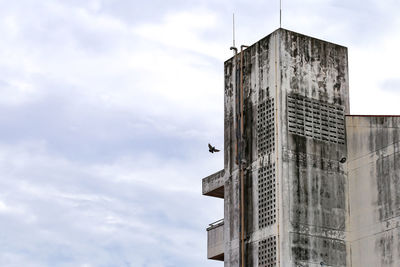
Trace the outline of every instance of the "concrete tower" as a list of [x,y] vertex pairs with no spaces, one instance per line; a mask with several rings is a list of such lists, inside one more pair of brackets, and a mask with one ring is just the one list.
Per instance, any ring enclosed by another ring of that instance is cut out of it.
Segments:
[[[347,48],[283,29],[279,29],[225,62],[224,169],[203,179],[203,195],[224,198],[224,219],[213,224],[208,229],[208,259],[223,260],[228,267],[251,266],[297,266],[392,266],[400,257],[400,233],[390,240],[385,231],[400,224],[395,218],[400,214],[400,164],[395,157],[400,160],[399,137],[399,117],[391,117],[378,121],[368,117],[348,117],[346,130],[346,117],[349,113],[348,61]],[[366,248],[378,263],[379,257],[385,254],[389,265],[369,265],[361,255]],[[365,156],[383,148],[387,164],[381,160],[377,169],[371,170],[370,163],[379,161],[379,156],[364,162]],[[399,189],[395,193],[389,189],[394,183]],[[369,202],[368,207],[361,209],[364,201]],[[378,134],[385,136],[385,141],[379,140]],[[367,131],[359,125],[370,125]],[[386,185],[381,185],[377,179],[383,179]],[[362,194],[361,189],[367,190],[367,195]],[[360,215],[369,219],[364,222]],[[370,241],[360,242],[365,237]],[[367,227],[375,224],[375,229]],[[377,237],[378,232],[384,236]],[[364,182],[363,177],[370,179]]]

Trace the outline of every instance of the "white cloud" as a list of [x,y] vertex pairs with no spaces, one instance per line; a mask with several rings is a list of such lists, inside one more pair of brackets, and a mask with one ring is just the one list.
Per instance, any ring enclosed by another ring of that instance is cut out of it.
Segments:
[[147,39],[152,40],[171,47],[191,51],[208,56],[216,57],[216,59],[223,60],[222,56],[224,51],[221,45],[211,40],[205,40],[201,38],[201,34],[208,30],[212,30],[218,22],[217,15],[212,13],[212,11],[209,10],[205,11],[182,12],[173,14],[167,14],[162,22],[158,24],[146,24],[137,26],[133,32]]
[[[397,77],[400,77],[400,72],[397,63],[400,59],[400,55],[396,52],[400,44],[400,38],[399,34],[395,32],[391,32],[377,39],[374,39],[374,42],[368,45],[358,45],[349,51],[350,65],[350,89],[351,109],[353,114],[373,114],[382,115],[389,114],[391,115],[400,114],[396,103],[400,102],[400,89],[391,91],[385,90],[385,84]],[[400,25],[400,21],[398,19],[392,22],[395,25]]]
[[[211,219],[205,214],[222,213],[222,202],[220,207],[212,208],[207,212],[200,204],[202,197],[200,193],[200,178],[195,176],[204,173],[202,165],[190,163],[183,167],[180,162],[162,160],[154,156],[141,159],[122,159],[110,165],[83,165],[50,155],[45,144],[21,144],[17,147],[1,145],[0,170],[4,175],[0,182],[3,194],[0,204],[1,227],[9,229],[2,242],[8,242],[8,247],[0,252],[0,259],[17,260],[25,255],[31,255],[32,265],[36,263],[49,266],[65,261],[70,263],[64,266],[75,266],[81,259],[95,266],[104,266],[108,264],[120,264],[127,260],[133,266],[141,266],[148,261],[154,264],[163,264],[165,255],[177,262],[185,265],[200,260],[205,254],[205,237],[204,227]],[[6,203],[23,206],[26,212],[21,213],[19,218],[11,217],[14,209]],[[21,239],[25,231],[31,232],[21,245]],[[58,254],[57,247],[62,248],[64,256]],[[29,224],[23,223],[30,216],[36,220],[29,220]],[[93,253],[103,255],[99,257],[90,257]],[[14,251],[24,249],[23,254]],[[116,263],[113,254],[119,257]],[[183,197],[190,201],[181,202]],[[157,167],[162,162],[165,167]],[[200,263],[191,266],[204,266]],[[41,255],[48,255],[45,260]],[[159,256],[153,255],[155,250]],[[170,265],[175,265],[171,260]]]

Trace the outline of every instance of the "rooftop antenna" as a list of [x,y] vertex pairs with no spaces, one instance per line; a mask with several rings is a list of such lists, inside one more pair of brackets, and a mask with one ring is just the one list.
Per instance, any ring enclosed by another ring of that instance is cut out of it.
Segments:
[[282,0],[280,0],[280,29],[282,26]]
[[238,50],[235,46],[235,23],[234,12],[233,14],[233,44],[231,48],[230,46],[230,50],[234,50],[234,56],[236,57]]
[[233,45],[231,46],[235,47],[235,17],[233,12]]

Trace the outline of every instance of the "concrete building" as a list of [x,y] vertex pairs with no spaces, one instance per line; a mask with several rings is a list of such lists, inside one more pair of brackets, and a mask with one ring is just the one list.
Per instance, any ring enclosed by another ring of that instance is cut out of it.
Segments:
[[229,59],[224,64],[225,83],[224,112],[224,169],[203,179],[203,194],[224,199],[224,218],[208,227],[208,259],[224,261],[224,266],[234,267],[238,266],[282,266],[349,266],[356,267],[379,266],[400,266],[400,116],[349,116],[348,53],[345,47],[313,38],[283,29],[279,29],[271,34]]

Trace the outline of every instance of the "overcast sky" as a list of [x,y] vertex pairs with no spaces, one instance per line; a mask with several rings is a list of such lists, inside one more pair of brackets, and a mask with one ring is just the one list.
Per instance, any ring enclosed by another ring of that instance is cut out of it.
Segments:
[[[0,267],[119,266],[149,267],[179,266],[186,267],[223,266],[221,262],[206,261],[206,226],[223,217],[223,200],[201,196],[201,179],[223,168],[223,153],[211,155],[207,150],[208,141],[223,148],[223,61],[230,57],[232,11],[236,13],[237,31],[237,45],[254,43],[279,27],[279,1],[175,0],[87,0],[16,0],[12,1],[0,0]],[[349,47],[350,85],[350,104],[352,114],[400,114],[400,1],[394,0],[283,0],[283,27]]]

